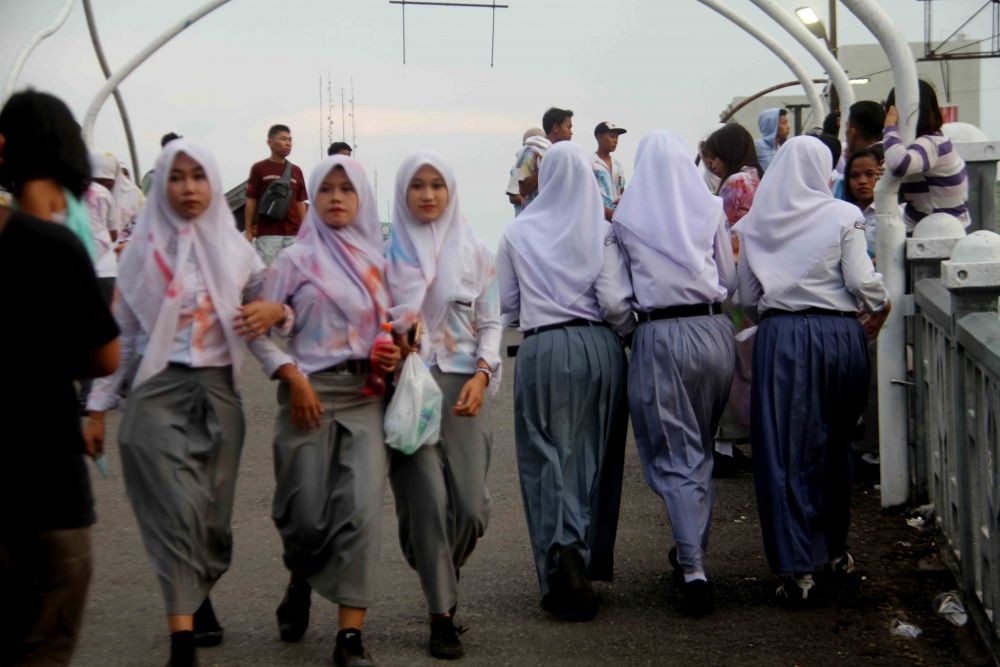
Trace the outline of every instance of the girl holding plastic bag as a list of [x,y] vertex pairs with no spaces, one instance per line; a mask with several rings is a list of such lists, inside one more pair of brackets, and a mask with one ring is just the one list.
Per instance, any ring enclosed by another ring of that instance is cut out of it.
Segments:
[[281,639],[296,642],[308,628],[311,588],[339,606],[339,626],[333,658],[336,665],[373,665],[360,637],[366,610],[374,598],[375,577],[380,545],[380,518],[388,461],[383,432],[384,407],[382,397],[365,390],[371,376],[393,371],[400,358],[399,348],[390,342],[372,346],[386,317],[388,296],[383,277],[383,246],[373,191],[359,162],[341,155],[326,158],[312,172],[309,182],[311,208],[294,244],[281,253],[270,268],[265,290],[267,298],[293,306],[295,321],[287,348],[298,368],[279,375],[278,412],[273,446],[276,486],[272,515],[284,545],[284,561],[292,575],[277,613]]
[[[459,571],[485,530],[491,508],[486,483],[492,437],[486,393],[495,394],[499,386],[500,308],[493,258],[462,215],[454,174],[442,157],[432,152],[420,152],[406,159],[396,174],[394,217],[395,225],[385,273],[394,304],[389,313],[397,333],[407,332],[417,325],[423,332],[419,353],[443,393],[440,441],[426,445],[409,455],[392,451],[390,479],[396,502],[401,547],[410,565],[418,572],[431,615],[430,653],[439,658],[458,658],[464,653],[453,618],[456,609]],[[406,391],[404,377],[397,391]]]

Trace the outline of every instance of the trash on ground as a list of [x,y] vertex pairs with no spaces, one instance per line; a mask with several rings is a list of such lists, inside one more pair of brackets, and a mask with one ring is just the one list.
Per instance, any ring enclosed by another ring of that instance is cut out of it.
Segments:
[[968,620],[968,616],[965,610],[960,597],[957,591],[948,591],[935,597],[933,603],[933,607],[937,614],[947,620],[954,625],[958,627],[964,626]]
[[922,632],[921,629],[914,625],[906,622],[897,617],[893,619],[890,625],[890,635],[904,637],[910,639],[915,639],[921,636]]

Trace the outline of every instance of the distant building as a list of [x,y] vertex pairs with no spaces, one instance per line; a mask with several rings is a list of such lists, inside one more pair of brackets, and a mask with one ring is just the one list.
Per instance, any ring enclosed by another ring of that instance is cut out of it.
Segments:
[[[941,105],[956,105],[958,117],[947,120],[957,120],[979,126],[980,122],[980,92],[981,86],[980,61],[975,59],[934,62],[917,62],[918,76],[930,82],[936,90]],[[892,73],[887,59],[881,47],[876,44],[842,45],[838,51],[838,59],[850,78],[868,78],[868,84],[857,84],[852,86],[856,99],[883,101],[893,85]],[[731,119],[747,128],[755,137],[759,136],[757,118],[763,109],[809,103],[805,95],[779,93],[759,98],[742,109]],[[803,110],[803,130],[822,125],[823,118],[812,118],[811,108]],[[924,46],[922,42],[909,45],[916,59],[923,56]],[[731,103],[733,107],[747,97],[735,97]],[[808,63],[807,69],[819,70],[817,63]],[[967,42],[955,41],[955,48]],[[949,76],[946,87],[943,72]],[[846,107],[842,109],[846,121]]]

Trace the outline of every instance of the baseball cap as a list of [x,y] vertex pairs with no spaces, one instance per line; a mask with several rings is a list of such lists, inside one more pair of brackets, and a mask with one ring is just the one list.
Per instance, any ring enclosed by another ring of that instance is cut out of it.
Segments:
[[595,136],[600,134],[609,132],[618,135],[624,134],[628,131],[624,128],[620,128],[609,122],[605,121],[598,124],[595,128],[594,132]]

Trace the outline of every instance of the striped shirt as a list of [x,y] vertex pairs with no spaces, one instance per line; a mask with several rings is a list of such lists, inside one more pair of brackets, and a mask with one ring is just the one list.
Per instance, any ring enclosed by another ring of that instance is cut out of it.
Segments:
[[967,204],[968,194],[968,180],[965,163],[954,148],[953,143],[940,132],[919,136],[909,147],[905,147],[895,125],[884,127],[883,140],[885,151],[885,167],[894,176],[904,178],[899,190],[905,201],[905,221],[910,228],[931,213],[947,213],[957,218],[967,227],[970,221]]

